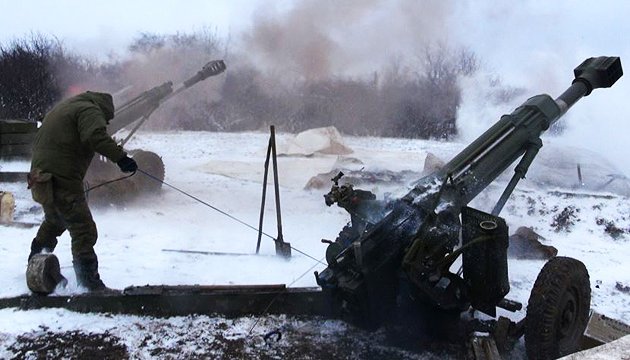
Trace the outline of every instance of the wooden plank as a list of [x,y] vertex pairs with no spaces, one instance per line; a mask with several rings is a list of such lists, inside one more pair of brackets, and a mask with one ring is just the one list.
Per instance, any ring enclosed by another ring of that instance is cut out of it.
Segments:
[[219,314],[230,317],[250,315],[284,314],[291,315],[333,316],[328,300],[318,288],[287,288],[283,285],[264,286],[188,286],[182,287],[160,286],[135,287],[119,291],[86,293],[73,296],[51,296],[28,295],[0,299],[0,308],[14,307],[24,309],[54,308],[58,307],[80,312],[97,312],[159,316],[181,316],[191,314]]
[[496,344],[495,340],[489,335],[478,335],[474,334],[470,339],[468,345],[468,357],[472,360],[500,360],[502,359],[498,350]]
[[32,223],[18,222],[14,221],[9,223],[4,223],[0,222],[0,226],[7,227],[18,228],[25,229],[29,229],[41,225],[37,223]]
[[29,144],[24,144],[14,145],[0,145],[0,157],[11,156],[30,156],[32,153],[32,146]]
[[26,177],[28,173],[29,172],[0,172],[0,182],[22,182],[26,183],[27,179]]
[[31,158],[31,154],[20,154],[16,155],[4,156],[0,155],[0,160],[3,161],[9,162],[12,161],[29,161]]
[[607,343],[572,354],[566,356],[557,360],[594,360],[598,359],[605,360],[603,359],[616,360],[626,360],[630,359],[630,334]]
[[12,193],[0,191],[0,223],[12,223],[13,221],[15,209],[15,199]]
[[0,121],[0,133],[32,133],[37,131],[37,122],[31,122],[23,120],[10,120],[4,119]]
[[0,133],[0,145],[19,144],[32,144],[34,140],[36,133]]
[[630,334],[630,326],[624,323],[593,311],[591,314],[587,327],[583,335],[581,344],[583,349],[587,349],[617,340]]

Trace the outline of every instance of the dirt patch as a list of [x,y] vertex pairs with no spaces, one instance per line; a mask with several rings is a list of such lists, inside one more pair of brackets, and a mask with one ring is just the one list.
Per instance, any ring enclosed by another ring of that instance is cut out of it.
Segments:
[[7,338],[0,342],[13,342],[6,348],[12,359],[136,359],[140,358],[163,359],[346,359],[378,360],[383,359],[403,360],[414,359],[459,359],[464,355],[462,346],[440,342],[422,344],[421,349],[414,349],[396,344],[383,332],[367,332],[335,320],[286,318],[270,317],[262,318],[257,328],[251,335],[248,331],[253,319],[222,319],[190,316],[176,321],[157,319],[113,328],[102,333],[84,333],[80,331],[53,332],[46,328],[19,335],[11,340]]
[[106,360],[113,359],[128,359],[129,355],[125,346],[120,343],[120,339],[112,335],[108,332],[100,333],[83,333],[79,331],[71,331],[60,333],[55,333],[44,327],[40,331],[23,334],[18,336],[14,343],[6,348],[14,354],[13,359],[102,359]]

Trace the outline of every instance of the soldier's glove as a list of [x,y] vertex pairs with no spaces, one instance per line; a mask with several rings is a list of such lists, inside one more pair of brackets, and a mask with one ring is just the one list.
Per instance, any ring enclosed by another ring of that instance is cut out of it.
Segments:
[[135,172],[138,168],[137,163],[131,158],[126,155],[118,161],[117,164],[123,173],[124,172],[128,173]]

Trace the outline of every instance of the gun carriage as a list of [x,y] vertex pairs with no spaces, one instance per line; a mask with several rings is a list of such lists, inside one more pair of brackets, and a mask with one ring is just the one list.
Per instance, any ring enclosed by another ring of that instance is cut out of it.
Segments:
[[[548,95],[538,95],[530,98],[513,112],[503,117],[439,170],[417,181],[409,192],[401,198],[390,201],[379,201],[370,192],[356,189],[350,184],[338,185],[343,173],[334,178],[331,190],[324,198],[328,207],[336,203],[351,214],[351,221],[342,231],[334,242],[328,240],[327,257],[328,267],[316,276],[317,282],[327,294],[339,316],[363,327],[374,328],[384,325],[403,330],[417,329],[421,332],[431,332],[442,326],[435,314],[442,313],[447,317],[459,319],[466,310],[472,309],[495,318],[499,307],[514,312],[523,306],[505,298],[510,289],[507,260],[508,226],[500,213],[520,179],[524,177],[542,145],[541,135],[581,98],[590,94],[592,90],[611,86],[623,75],[619,57],[588,58],[574,70],[575,78],[571,86],[555,100]],[[576,351],[589,318],[590,300],[589,276],[584,264],[575,258],[554,257],[545,265],[538,276],[530,296],[525,319],[515,322],[503,316],[496,320],[472,320],[467,322],[468,330],[492,332],[499,347],[507,347],[524,334],[528,358],[554,358]],[[514,174],[490,213],[467,206],[500,175],[517,161]]]
[[[331,189],[324,197],[327,206],[338,205],[350,214],[351,220],[334,241],[325,240],[327,267],[314,275],[320,288],[287,288],[283,285],[243,286],[155,286],[133,287],[103,295],[94,294],[44,297],[25,296],[0,300],[0,307],[65,307],[78,311],[103,311],[119,313],[152,313],[161,316],[195,313],[239,315],[244,314],[279,313],[340,317],[362,327],[373,329],[384,326],[393,334],[414,339],[432,333],[458,339],[480,332],[486,333],[499,350],[507,350],[524,335],[527,355],[529,359],[553,359],[577,351],[589,318],[591,292],[588,272],[582,261],[567,257],[554,257],[546,263],[538,275],[529,298],[525,317],[517,321],[499,314],[498,310],[514,312],[522,310],[522,304],[506,298],[510,290],[507,255],[509,243],[507,223],[500,213],[520,180],[524,177],[542,146],[541,135],[579,100],[596,89],[610,87],[623,75],[619,57],[588,58],[574,70],[575,78],[571,86],[555,99],[547,95],[538,95],[529,99],[511,113],[503,117],[440,169],[416,181],[404,196],[391,200],[378,200],[373,193],[359,189],[348,183],[340,184],[343,172],[334,177]],[[222,71],[226,68],[222,62],[214,62],[174,91],[168,82],[120,107],[109,131],[114,132],[138,120],[144,121],[161,102],[197,81]],[[514,173],[489,213],[473,208],[468,204],[515,163]],[[489,346],[472,342],[476,348]]]
[[[172,82],[168,81],[145,92],[117,107],[113,118],[106,129],[110,135],[114,135],[123,129],[131,127],[126,137],[120,142],[121,146],[125,145],[134,134],[159,106],[171,98],[209,77],[222,73],[227,68],[222,60],[215,60],[209,62],[193,76],[174,87]],[[142,194],[150,194],[160,190],[161,183],[145,176],[134,176],[120,180],[120,172],[116,165],[97,155],[92,162],[85,178],[88,187],[96,185],[94,189],[89,191],[88,195],[91,202],[97,204],[118,204],[132,199]],[[159,155],[150,151],[136,149],[127,151],[134,159],[140,168],[160,180],[164,180],[165,172],[164,163]]]

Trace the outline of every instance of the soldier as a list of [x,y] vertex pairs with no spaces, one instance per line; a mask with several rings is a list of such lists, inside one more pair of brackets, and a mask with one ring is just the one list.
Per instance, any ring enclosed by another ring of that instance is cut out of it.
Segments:
[[52,252],[57,244],[57,239],[66,229],[70,233],[73,264],[78,284],[92,291],[107,289],[98,274],[98,261],[94,249],[97,238],[97,229],[86,201],[83,185],[83,179],[95,153],[101,154],[117,164],[123,172],[135,172],[138,166],[106,132],[106,126],[114,116],[114,105],[110,94],[89,91],[68,99],[55,106],[45,117],[35,139],[30,173],[28,177],[28,182],[34,200],[42,205],[45,217],[32,243],[29,258],[43,251]]

